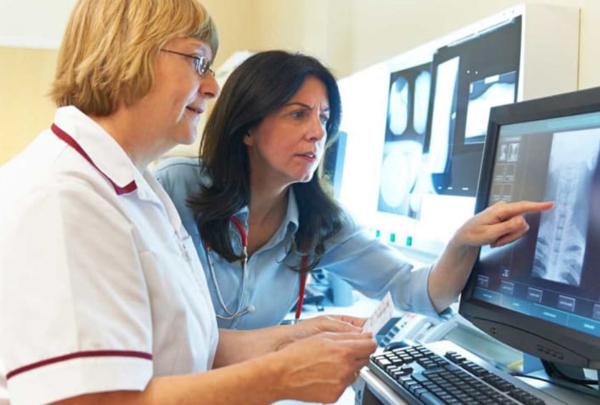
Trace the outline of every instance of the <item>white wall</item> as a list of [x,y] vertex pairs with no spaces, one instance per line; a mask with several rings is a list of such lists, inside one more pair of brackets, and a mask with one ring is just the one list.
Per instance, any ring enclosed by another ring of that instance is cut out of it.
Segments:
[[[300,50],[322,58],[342,77],[355,71],[389,58],[516,4],[525,3],[541,3],[577,7],[581,8],[581,47],[580,88],[600,85],[600,26],[600,1],[595,0],[300,0],[206,0],[202,1],[213,15],[220,29],[222,44],[219,60],[224,60],[238,49],[259,50],[277,48]],[[54,48],[58,45],[68,16],[76,0],[0,0],[0,46],[14,46],[22,48]]]
[[600,8],[600,1],[596,0],[358,0],[305,0],[299,1],[263,0],[256,3],[260,5],[257,18],[258,44],[260,49],[278,47],[296,50],[300,49],[320,57],[342,77],[356,71],[390,58],[453,31],[518,4],[527,3],[538,3],[581,8],[581,50],[579,78],[579,88],[585,88],[600,85]]
[[57,48],[63,33],[66,22],[76,0],[0,0],[0,46],[7,46],[27,48]]
[[[581,9],[579,88],[600,86],[600,0],[295,0],[201,0],[215,20],[219,29],[221,46],[215,62],[217,66],[238,50],[260,50],[280,48],[312,54],[322,59],[340,78],[417,47],[422,44],[520,3],[541,3],[577,7]],[[52,119],[53,107],[45,97],[54,68],[55,51],[38,49],[55,47],[59,43],[68,16],[76,0],[0,0],[0,119],[0,164],[22,149],[36,133]]]

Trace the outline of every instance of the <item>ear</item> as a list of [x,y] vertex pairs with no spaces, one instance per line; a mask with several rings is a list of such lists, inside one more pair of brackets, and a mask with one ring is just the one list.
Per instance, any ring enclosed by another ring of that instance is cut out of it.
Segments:
[[243,143],[247,146],[253,146],[253,138],[249,130],[243,137]]

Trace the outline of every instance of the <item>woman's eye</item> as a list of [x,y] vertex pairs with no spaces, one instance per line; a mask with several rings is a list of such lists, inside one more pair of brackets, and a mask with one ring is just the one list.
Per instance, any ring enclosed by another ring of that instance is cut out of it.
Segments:
[[320,118],[320,120],[323,125],[327,124],[328,120],[329,120],[329,116],[325,115],[321,115]]
[[306,113],[305,110],[296,110],[291,112],[291,116],[294,118],[301,118],[305,117]]

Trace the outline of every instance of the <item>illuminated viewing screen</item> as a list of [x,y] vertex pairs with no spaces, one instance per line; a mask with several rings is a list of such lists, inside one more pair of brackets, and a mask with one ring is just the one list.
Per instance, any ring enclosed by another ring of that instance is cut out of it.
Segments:
[[449,135],[455,119],[456,109],[456,97],[459,62],[460,58],[456,57],[440,64],[436,68],[438,80],[436,82],[433,103],[433,114],[431,130],[430,160],[433,172],[442,172],[445,170],[448,158],[449,144]]
[[514,103],[517,99],[521,52],[521,19],[517,17],[501,25],[465,40],[438,49],[432,61],[432,92],[430,100],[432,112],[428,118],[428,130],[424,142],[424,152],[428,154],[428,159],[434,191],[438,194],[471,197],[476,195],[484,142],[487,134],[490,111],[493,107]]
[[386,126],[379,183],[378,206],[378,211],[415,217],[418,215],[418,208],[411,201],[411,196],[421,167],[422,151],[422,145],[426,129],[431,80],[430,63],[390,73],[390,84],[388,98]]
[[527,315],[600,337],[600,244],[600,112],[505,125],[500,127],[488,202],[527,200],[551,200],[555,202],[555,208],[547,212],[529,217],[530,230],[523,238],[507,247],[482,250],[479,265],[474,276],[476,280],[473,297],[480,300]]
[[471,83],[469,89],[465,135],[465,143],[484,143],[491,107],[513,103],[516,97],[516,70],[502,74],[489,76]]

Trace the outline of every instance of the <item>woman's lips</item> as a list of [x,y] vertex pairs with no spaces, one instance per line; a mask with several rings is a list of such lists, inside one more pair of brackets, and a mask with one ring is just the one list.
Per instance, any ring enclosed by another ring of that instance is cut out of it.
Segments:
[[304,153],[295,155],[306,160],[313,162],[317,160],[317,157],[315,153],[310,152],[308,153]]
[[198,115],[203,113],[204,111],[200,108],[195,107],[191,106],[187,106],[186,109]]

